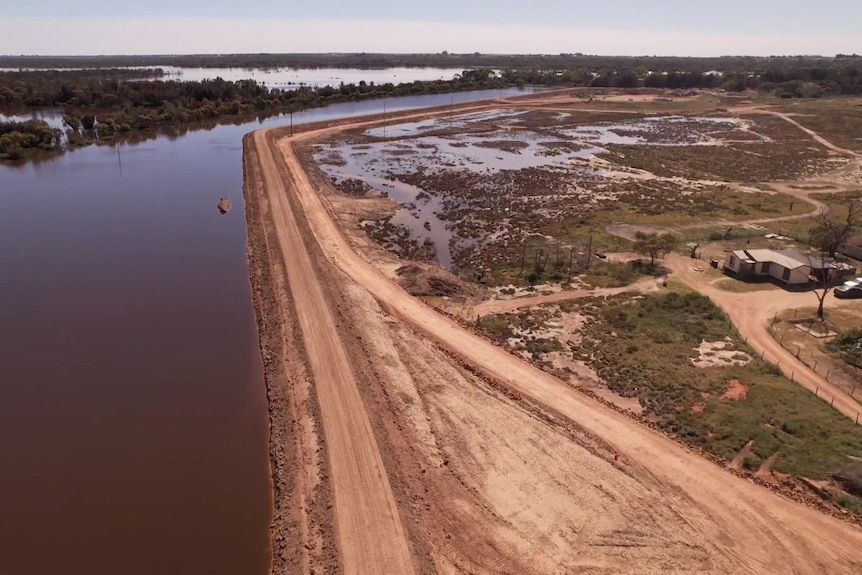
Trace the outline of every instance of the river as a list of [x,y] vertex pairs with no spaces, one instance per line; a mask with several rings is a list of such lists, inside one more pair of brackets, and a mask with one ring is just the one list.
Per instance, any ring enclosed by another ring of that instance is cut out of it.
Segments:
[[[271,499],[267,437],[267,406],[248,278],[242,190],[242,135],[254,129],[287,123],[284,117],[110,147],[89,146],[40,163],[0,167],[0,495],[0,573],[14,575],[161,575],[262,575],[268,572]],[[497,97],[498,90],[386,99],[387,112]],[[295,124],[382,112],[383,101],[338,104],[292,115]],[[234,210],[222,216],[215,207],[221,196],[230,198]]]

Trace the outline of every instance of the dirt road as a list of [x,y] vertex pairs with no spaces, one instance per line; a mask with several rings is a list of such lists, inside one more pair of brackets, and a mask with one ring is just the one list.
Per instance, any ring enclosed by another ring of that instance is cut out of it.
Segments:
[[307,358],[319,403],[329,456],[338,546],[345,574],[413,573],[413,565],[406,538],[374,435],[337,328],[291,208],[286,188],[264,132],[258,132],[255,137],[261,173],[271,207],[275,232],[278,238]]
[[[547,524],[540,515],[531,515],[533,528],[547,534],[519,551],[522,565],[540,565],[542,550],[564,536],[563,525],[577,524],[576,534],[596,521],[629,526],[625,536],[614,541],[586,539],[568,535],[583,564],[572,558],[568,572],[583,567],[605,573],[689,572],[706,573],[858,573],[862,568],[862,530],[781,497],[764,488],[734,476],[671,441],[572,388],[461,327],[408,294],[352,249],[297,159],[290,140],[280,140],[281,158],[266,158],[268,194],[275,209],[286,213],[275,220],[286,238],[282,247],[286,263],[307,257],[304,242],[292,231],[292,217],[306,218],[313,235],[326,257],[353,281],[417,333],[514,393],[595,439],[590,450],[582,449],[541,472],[553,476],[577,469],[577,486],[599,486],[598,495],[571,509],[566,498],[550,502],[550,508],[565,509],[568,522]],[[322,346],[320,359],[337,357],[338,338],[323,332],[336,329],[326,321],[325,304],[310,297],[296,303],[308,320],[312,343]],[[527,487],[512,490],[505,475],[494,485],[480,484],[488,501],[501,489],[507,496],[497,500],[495,515],[511,522],[541,504],[538,497],[517,497],[518,507],[505,507]],[[399,548],[402,533],[392,521],[384,470],[378,477],[380,485],[363,485],[385,502],[384,527],[372,526],[376,539],[391,544],[379,529],[387,529]],[[496,452],[489,442],[461,443],[472,459],[486,458],[493,461],[504,452]],[[352,446],[359,440],[370,452],[372,441],[333,432],[331,449],[351,450],[334,445],[338,440]],[[364,498],[336,500],[336,514],[356,512],[349,505],[367,506]],[[294,194],[303,214],[293,214],[281,195]],[[495,432],[513,443],[519,430],[502,425]],[[275,162],[284,162],[287,172],[284,185],[276,181]],[[362,405],[350,403],[337,406],[356,417]],[[301,279],[303,288],[314,293],[314,276],[306,275]],[[308,139],[320,135],[309,131],[297,139]],[[668,531],[685,534],[681,540],[668,536]],[[501,543],[493,546],[501,554],[509,547]],[[611,452],[621,453],[621,462],[613,462]],[[376,572],[400,573],[405,571],[380,568]],[[540,469],[528,465],[538,482]],[[373,468],[378,468],[377,458],[369,453]],[[483,531],[482,538],[503,537]],[[349,370],[345,366],[340,375],[349,379]],[[428,364],[427,369],[443,369],[442,365]],[[542,445],[541,435],[536,437],[532,445]],[[689,552],[679,553],[679,545],[687,546]],[[395,560],[379,553],[379,560]],[[459,425],[450,417],[448,426]],[[624,550],[638,549],[636,556]],[[371,555],[357,560],[372,561]]]
[[656,278],[646,278],[631,285],[618,288],[599,288],[588,290],[568,290],[545,295],[535,295],[506,299],[496,299],[484,301],[472,307],[465,312],[465,319],[472,320],[479,316],[483,317],[490,314],[510,313],[522,308],[550,304],[585,297],[605,297],[631,291],[649,292],[657,290]]
[[757,112],[763,113],[778,117],[792,124],[802,131],[806,133],[816,141],[826,147],[836,152],[859,160],[862,156],[854,151],[839,147],[821,136],[814,131],[801,125],[788,114],[769,110],[757,110]]

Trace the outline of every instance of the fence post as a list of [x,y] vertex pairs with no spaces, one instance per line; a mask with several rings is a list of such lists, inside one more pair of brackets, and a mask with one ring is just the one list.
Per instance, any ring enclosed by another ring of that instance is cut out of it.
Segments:
[[834,406],[834,395],[831,401],[830,406]]
[[816,374],[817,364],[818,366],[818,362],[816,359],[814,362],[814,367],[812,368],[815,372]]
[[764,349],[761,354],[761,359],[763,360],[765,356],[765,349]]
[[794,311],[794,318],[798,317],[797,316],[798,308],[795,308]]
[[831,368],[830,366],[827,370],[827,372],[825,378],[828,382],[829,380],[829,376],[831,372]]
[[854,396],[856,385],[854,385],[852,389],[850,395],[852,399]]
[[856,424],[858,424],[859,418],[859,412],[857,412],[856,420]]
[[795,372],[795,371],[796,370],[792,371],[790,379],[792,380],[790,381],[796,381],[794,380]]
[[816,398],[818,395],[819,397],[819,387],[817,387],[815,393]]
[[797,347],[796,358],[799,359],[800,352],[800,348],[798,345]]

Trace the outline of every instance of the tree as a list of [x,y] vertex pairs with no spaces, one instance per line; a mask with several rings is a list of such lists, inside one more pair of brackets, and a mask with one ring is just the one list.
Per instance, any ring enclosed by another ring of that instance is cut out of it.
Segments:
[[646,233],[638,230],[635,235],[635,250],[639,253],[647,255],[651,258],[650,265],[653,266],[656,259],[662,257],[669,252],[673,250],[677,242],[677,238],[673,234],[665,233],[660,235],[656,233]]
[[846,217],[832,220],[827,213],[822,213],[816,217],[816,224],[810,231],[810,242],[830,257],[834,257],[841,244],[847,241],[855,229],[862,228],[862,199],[857,198],[845,199],[847,211]]
[[[834,286],[833,283],[837,274],[837,269],[834,265],[834,260],[823,251],[819,256],[809,256],[808,259],[811,274],[808,279],[814,283],[814,287],[813,291],[818,300],[818,306],[817,315],[820,320],[824,320],[824,306],[826,297],[832,290]],[[815,276],[815,270],[820,273]],[[819,282],[819,291],[817,286]]]

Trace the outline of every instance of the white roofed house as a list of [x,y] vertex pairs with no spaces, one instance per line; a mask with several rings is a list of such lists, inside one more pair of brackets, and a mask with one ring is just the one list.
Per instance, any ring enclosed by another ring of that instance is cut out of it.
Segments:
[[854,267],[820,255],[807,255],[792,249],[775,250],[771,249],[732,250],[726,253],[724,268],[725,273],[742,280],[769,280],[790,289],[809,287],[821,284],[826,280],[833,283],[855,273]]

